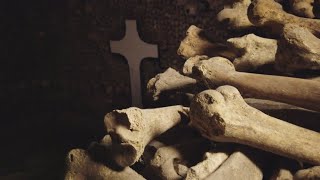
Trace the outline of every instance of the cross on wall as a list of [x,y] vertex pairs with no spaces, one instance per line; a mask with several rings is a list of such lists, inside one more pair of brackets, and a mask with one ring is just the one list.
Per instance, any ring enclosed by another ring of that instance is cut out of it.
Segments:
[[111,53],[118,53],[122,55],[127,59],[129,67],[130,81],[131,88],[132,106],[142,107],[141,83],[140,72],[140,67],[142,59],[149,57],[156,58],[158,57],[158,49],[157,45],[148,44],[141,40],[139,36],[135,20],[126,20],[125,25],[126,23],[126,32],[125,36],[122,40],[118,41],[110,41]]

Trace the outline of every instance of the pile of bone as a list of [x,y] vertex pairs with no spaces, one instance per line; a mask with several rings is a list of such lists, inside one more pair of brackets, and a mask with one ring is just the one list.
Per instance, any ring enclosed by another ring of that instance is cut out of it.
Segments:
[[[265,32],[263,38],[253,34],[229,39],[224,43],[214,43],[205,30],[192,26],[188,29],[186,38],[182,41],[177,53],[186,59],[182,73],[170,68],[150,80],[147,88],[155,101],[165,97],[164,94],[170,94],[174,97],[183,94],[185,104],[149,109],[131,108],[113,111],[107,114],[104,121],[108,134],[98,143],[92,143],[87,150],[75,149],[68,153],[66,179],[218,179],[320,179],[320,82],[315,78],[308,79],[294,77],[302,71],[310,77],[319,75],[320,63],[320,21],[313,12],[313,6],[317,3],[312,0],[291,0],[291,13],[283,10],[280,1],[266,0],[239,0],[220,12],[217,17],[221,22],[226,22],[233,31]],[[264,67],[269,67],[270,71],[263,71]],[[175,104],[182,104],[177,100]]]

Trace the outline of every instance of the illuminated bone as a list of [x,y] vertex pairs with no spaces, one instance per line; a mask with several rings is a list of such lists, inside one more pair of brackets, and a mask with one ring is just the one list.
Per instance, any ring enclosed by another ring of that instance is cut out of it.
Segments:
[[293,12],[294,13],[299,16],[309,18],[314,18],[315,16],[313,12],[313,6],[314,0],[293,0],[289,1],[291,4],[292,8],[291,8]]
[[241,52],[241,55],[233,60],[233,63],[237,71],[253,71],[262,66],[270,64],[274,64],[275,60],[275,58],[278,46],[277,45],[277,40],[273,39],[264,38],[257,36],[253,34],[249,34],[242,37],[228,39],[227,41],[230,45],[231,47],[240,52]]
[[223,21],[227,21],[229,26],[233,29],[243,29],[251,27],[253,27],[253,25],[249,20],[247,15],[247,11],[250,4],[251,4],[251,0],[235,0],[235,1],[232,6],[233,7],[226,7],[221,11],[218,13],[217,17],[218,21],[222,22]]
[[275,64],[278,70],[285,72],[294,72],[300,70],[320,70],[320,39],[314,35],[306,28],[293,24],[289,24],[284,26],[283,35],[282,39],[280,40],[280,44],[279,46]]
[[144,178],[136,172],[129,167],[127,167],[123,169],[118,171],[113,169],[102,163],[97,162],[93,161],[89,155],[85,150],[79,149],[73,149],[68,153],[67,158],[67,171],[65,176],[65,180],[91,179],[117,179],[122,180],[133,179],[142,180],[146,179]]
[[196,128],[203,136],[211,140],[219,142],[232,142],[247,145],[283,156],[317,165],[320,165],[320,148],[319,144],[320,140],[320,133],[315,132],[286,122],[276,118],[269,116],[258,110],[248,105],[245,102],[237,89],[231,86],[222,86],[215,90],[206,90],[196,95],[191,102],[189,114],[192,126]]
[[279,35],[282,33],[282,28],[287,24],[295,24],[301,27],[308,28],[312,33],[316,35],[320,35],[320,20],[318,19],[312,19],[299,17],[288,13],[283,10],[281,5],[273,0],[253,0],[252,3],[252,8],[248,8],[248,15],[249,19],[255,26],[266,27],[268,28],[275,33]]
[[261,99],[266,99],[289,104],[317,111],[320,111],[320,83],[316,81],[303,79],[279,76],[255,74],[251,73],[237,72],[231,62],[227,59],[219,57],[215,57],[208,60],[202,60],[193,67],[193,76],[199,81],[206,85],[207,87],[212,88],[224,85],[230,85],[236,87],[245,97],[249,97]]
[[160,108],[150,109],[141,109],[133,107],[131,108],[120,110],[115,110],[111,112],[106,115],[104,120],[106,128],[112,139],[112,144],[114,155],[114,160],[119,166],[124,167],[132,165],[139,160],[143,152],[146,145],[153,139],[179,123],[186,116],[188,112],[188,108],[182,106],[176,105],[178,106],[172,106]]
[[179,48],[176,53],[186,59],[193,57],[197,55],[206,55],[210,57],[220,55],[218,56],[228,57],[232,57],[234,56],[234,52],[230,51],[226,45],[215,43],[208,39],[206,34],[204,30],[193,25],[191,26],[190,26],[186,33],[186,37],[181,41]]

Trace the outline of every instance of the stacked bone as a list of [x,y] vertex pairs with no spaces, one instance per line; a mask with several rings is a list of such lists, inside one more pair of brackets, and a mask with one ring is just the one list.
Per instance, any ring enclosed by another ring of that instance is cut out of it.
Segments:
[[[232,30],[267,32],[262,34],[266,37],[260,37],[252,33],[244,36],[229,39],[224,43],[216,43],[206,35],[206,31],[192,25],[188,30],[186,38],[182,41],[177,53],[186,59],[181,75],[178,71],[170,68],[150,80],[147,88],[155,101],[166,97],[161,95],[168,93],[174,96],[184,95],[184,106],[180,105],[149,109],[130,108],[122,110],[114,110],[105,116],[105,125],[108,133],[100,143],[93,143],[88,150],[74,149],[67,156],[67,170],[66,179],[232,179],[320,179],[320,82],[309,77],[320,74],[320,21],[313,9],[320,2],[292,0],[290,13],[285,12],[279,3],[288,1],[258,0],[238,0],[218,13],[218,20],[227,23]],[[310,79],[302,79],[300,72]],[[271,72],[264,70],[265,67],[271,68]]]

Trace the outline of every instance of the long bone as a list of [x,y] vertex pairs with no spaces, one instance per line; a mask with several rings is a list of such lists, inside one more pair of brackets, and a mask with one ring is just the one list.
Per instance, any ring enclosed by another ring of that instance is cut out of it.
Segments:
[[203,136],[211,140],[221,142],[231,142],[248,145],[257,148],[283,156],[314,164],[320,164],[320,148],[319,144],[320,140],[320,134],[316,132],[288,123],[276,118],[267,115],[258,110],[247,105],[237,89],[231,86],[222,86],[215,90],[207,90],[197,94],[191,103],[189,117],[190,115],[191,125],[200,131]]
[[103,180],[114,179],[123,180],[132,179],[139,180],[143,180],[146,178],[144,178],[132,169],[129,167],[127,167],[120,171],[114,170],[106,165],[92,160],[87,151],[80,149],[72,149],[68,154],[66,159],[67,167],[67,171],[65,176],[65,180],[91,179],[99,179]]
[[168,91],[178,90],[182,90],[184,89],[192,91],[191,89],[195,88],[196,80],[186,76],[181,75],[179,72],[169,67],[166,71],[155,76],[154,78],[150,79],[147,85],[147,89],[149,94],[151,94],[154,100],[158,100],[161,93]]
[[249,179],[256,180],[262,180],[263,176],[263,174],[260,161],[265,158],[260,152],[258,157],[257,154],[259,153],[253,152],[255,153],[245,151],[241,150],[243,151],[237,151],[230,155],[228,159],[216,170],[208,176],[205,180],[219,180],[230,179],[245,180]]
[[288,24],[284,26],[282,38],[279,41],[278,51],[276,55],[275,62],[276,68],[281,71],[288,72],[293,72],[299,70],[320,70],[320,39],[311,33],[307,28],[301,27],[295,24]]
[[206,177],[212,173],[228,158],[230,153],[225,150],[221,150],[219,151],[214,151],[206,152],[204,156],[204,160],[198,163],[197,165],[190,167],[187,173],[186,180],[198,180],[206,178]]
[[275,60],[275,58],[278,46],[277,45],[277,40],[273,39],[264,38],[257,36],[254,34],[249,34],[242,37],[232,38],[228,39],[227,41],[232,48],[234,49],[242,52],[240,56],[235,58],[233,62],[234,65],[237,71],[251,71],[255,70],[260,67],[270,64],[274,64]]
[[234,29],[242,29],[249,28],[254,26],[249,20],[247,15],[247,11],[250,4],[251,4],[251,0],[236,0],[232,5],[231,7],[226,7],[221,11],[218,13],[217,17],[218,21],[222,22],[223,21],[227,21],[229,26]]
[[291,4],[293,13],[297,14],[296,15],[308,18],[314,18],[315,16],[313,12],[313,6],[314,0],[293,0],[289,1]]
[[287,24],[295,24],[302,27],[308,28],[312,33],[316,35],[320,35],[320,20],[316,19],[311,19],[298,17],[294,15],[287,13],[283,10],[281,5],[273,0],[253,0],[252,3],[252,7],[249,7],[248,11],[248,15],[249,19],[254,25],[268,28],[275,33],[279,35],[282,31],[283,26]]
[[179,174],[179,165],[182,166],[188,167],[192,165],[196,162],[201,159],[201,155],[209,149],[210,143],[206,140],[202,138],[198,139],[192,139],[187,142],[170,146],[160,147],[155,154],[153,159],[151,160],[150,165],[155,173],[156,173],[163,179],[179,179],[183,178]]
[[177,51],[177,54],[185,58],[185,59],[198,55],[217,56],[217,55],[225,57],[232,57],[234,56],[234,52],[233,52],[225,45],[213,42],[209,40],[208,36],[204,30],[193,25],[188,28],[188,29],[186,33],[186,37],[182,40],[179,47]]
[[208,60],[199,61],[193,68],[193,76],[195,76],[197,80],[202,82],[210,88],[212,88],[224,85],[231,85],[237,87],[243,96],[263,99],[267,99],[294,105],[313,110],[320,111],[320,83],[316,81],[303,79],[268,75],[264,75],[251,73],[237,72],[231,62],[227,59],[219,57],[215,57]]
[[114,160],[119,166],[124,167],[129,166],[135,163],[141,156],[143,152],[146,145],[153,139],[179,123],[187,115],[189,109],[182,106],[176,105],[178,106],[172,106],[160,108],[150,109],[140,109],[134,107],[122,110],[115,110],[111,112],[106,115],[104,120],[106,128],[112,139],[112,144],[114,155]]
[[314,167],[307,169],[303,169],[296,172],[296,174],[295,174],[293,179],[296,180],[316,180],[320,179],[320,166],[314,166]]

